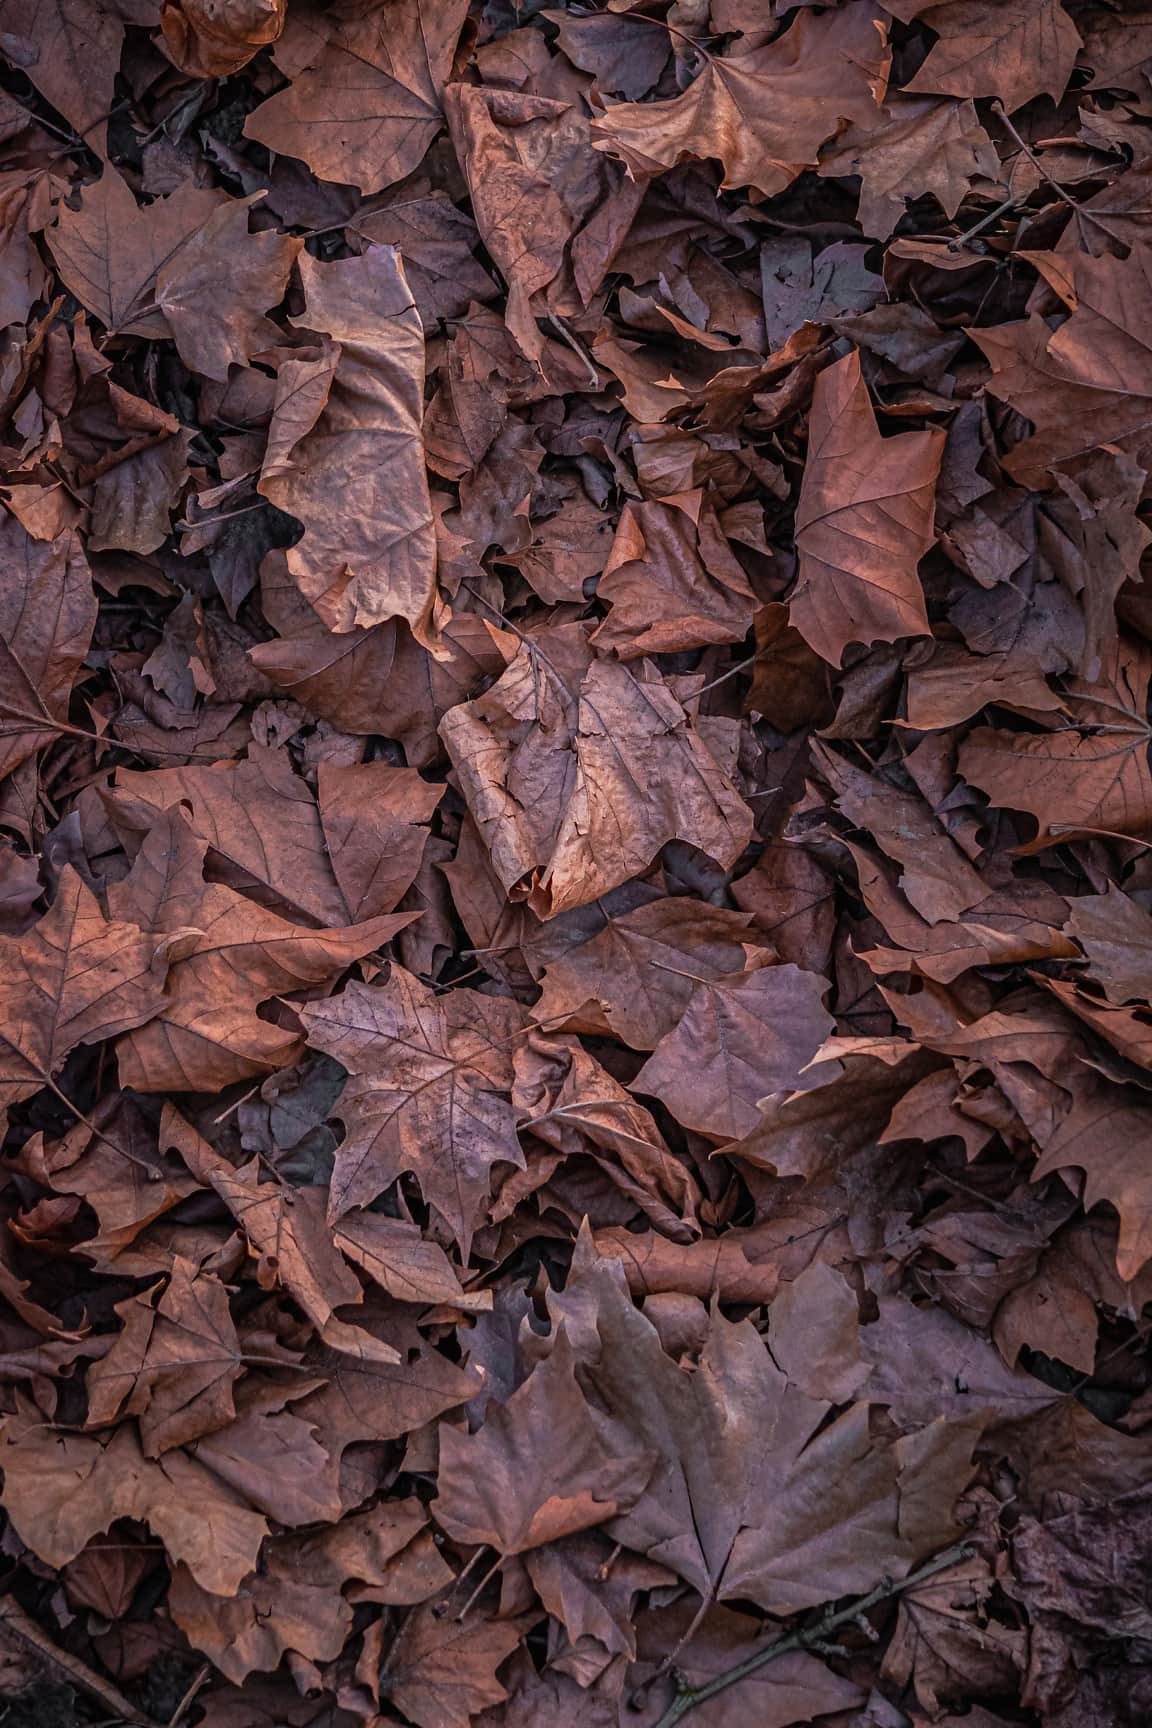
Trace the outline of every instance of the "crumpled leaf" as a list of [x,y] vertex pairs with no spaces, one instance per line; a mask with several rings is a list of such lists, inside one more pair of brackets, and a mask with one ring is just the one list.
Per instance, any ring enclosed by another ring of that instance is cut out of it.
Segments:
[[423,335],[398,254],[390,247],[370,247],[362,256],[321,265],[304,253],[298,261],[308,307],[295,322],[333,339],[317,360],[284,358],[279,367],[276,404],[258,489],[268,500],[303,523],[305,537],[285,554],[301,593],[330,628],[344,633],[402,616],[420,641],[429,641],[435,598],[435,531],[423,459],[422,425]]
[[487,1197],[491,1166],[498,1161],[523,1166],[511,1104],[512,1047],[523,1017],[514,1004],[460,990],[439,997],[401,967],[393,966],[383,986],[349,985],[335,1002],[314,1004],[301,1012],[310,1045],[340,1060],[351,1075],[337,1107],[347,1130],[333,1170],[331,1218],[374,1200],[403,1170],[417,1174],[425,1199],[439,1210],[466,1255],[478,1215]]
[[165,0],[160,19],[166,51],[177,67],[198,77],[226,77],[242,68],[262,47],[275,42],[284,26],[288,0],[222,0]]
[[[517,889],[539,917],[550,917],[593,900],[648,866],[661,846],[673,839],[686,840],[727,866],[740,854],[750,831],[750,814],[662,678],[646,660],[634,670],[593,656],[581,629],[568,624],[521,642],[502,677],[486,695],[451,709],[440,728],[497,873],[506,889]],[[638,783],[631,764],[645,763],[644,784]]]

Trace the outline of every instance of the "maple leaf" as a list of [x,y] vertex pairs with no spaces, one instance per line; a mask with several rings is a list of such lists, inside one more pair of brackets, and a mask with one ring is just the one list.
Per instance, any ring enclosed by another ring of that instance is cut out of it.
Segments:
[[259,644],[248,651],[251,662],[275,687],[342,731],[358,734],[384,733],[403,742],[409,763],[417,768],[429,765],[441,752],[436,727],[445,712],[486,678],[498,674],[505,665],[484,622],[473,614],[457,614],[445,625],[435,659],[418,646],[405,626],[394,622],[339,634],[318,630],[312,614],[308,631]]
[[1001,178],[999,156],[971,101],[948,101],[894,94],[867,121],[851,123],[821,148],[817,172],[823,177],[857,175],[862,179],[858,219],[865,233],[887,239],[904,214],[908,198],[931,193],[951,219],[977,179],[995,185]]
[[525,1628],[521,1619],[494,1619],[477,1611],[464,1623],[450,1615],[437,1614],[432,1607],[418,1607],[405,1619],[380,1671],[380,1691],[420,1728],[469,1728],[476,1710],[500,1703],[508,1693],[496,1676],[496,1671],[517,1646]]
[[1032,845],[1036,850],[1078,835],[1104,830],[1123,833],[1140,832],[1152,824],[1152,778],[1148,758],[1150,734],[1145,712],[1152,661],[1142,646],[1118,642],[1096,685],[1077,680],[1069,690],[1076,697],[1070,724],[1063,730],[1041,734],[1013,733],[991,728],[976,728],[960,750],[960,772],[995,804],[1028,811],[1038,821],[1039,833]]
[[317,176],[375,191],[399,181],[417,167],[442,123],[441,96],[467,9],[467,0],[393,0],[368,8],[346,3],[333,10],[310,1],[293,7],[273,53],[277,64],[289,81],[287,88],[268,98],[245,122],[245,134],[275,152],[304,159]]
[[1132,1280],[1152,1256],[1152,1209],[1145,1147],[1150,1118],[1142,1092],[1091,1081],[1077,1085],[1073,1105],[1052,1133],[1042,1136],[1040,1155],[1033,1174],[1036,1181],[1052,1171],[1076,1167],[1084,1171],[1084,1203],[1089,1207],[1108,1200],[1119,1214],[1120,1228],[1115,1260],[1122,1279]]
[[257,1576],[244,1582],[234,1596],[225,1600],[198,1585],[186,1567],[180,1566],[174,1572],[167,1602],[173,1618],[195,1648],[207,1654],[220,1671],[239,1686],[253,1672],[276,1669],[287,1650],[316,1663],[338,1658],[352,1627],[353,1610],[331,1586],[318,1586],[282,1576]]
[[995,371],[987,388],[1033,422],[1036,430],[1007,457],[1008,471],[1023,481],[1038,480],[1049,466],[1105,445],[1117,444],[1141,461],[1152,453],[1152,389],[1148,389],[1149,308],[1152,304],[1152,254],[1146,246],[1134,246],[1128,257],[1076,255],[1072,265],[1073,312],[1054,332],[1040,318],[979,332],[979,342]]
[[212,211],[200,227],[157,269],[154,299],[166,321],[185,366],[210,378],[226,382],[231,365],[248,365],[254,352],[278,340],[279,332],[262,314],[283,298],[291,270],[302,250],[303,241],[271,231],[249,233],[247,213],[255,198],[231,202]]
[[791,965],[765,967],[733,979],[725,978],[698,983],[677,1025],[664,1036],[631,1085],[636,1091],[658,1097],[684,1125],[720,1139],[738,1139],[759,1124],[758,1100],[772,1092],[800,1089],[816,1080],[803,1072],[835,1024],[821,1004],[827,987],[825,979]]
[[6,41],[6,56],[24,69],[47,100],[67,118],[90,147],[103,154],[124,35],[124,20],[146,25],[150,22],[148,0],[130,0],[114,9],[95,0],[0,0],[0,29]]
[[[550,917],[596,898],[648,867],[660,847],[675,838],[687,841],[728,866],[740,855],[751,828],[749,814],[660,675],[646,660],[634,669],[594,657],[580,626],[562,625],[540,638],[523,638],[502,677],[484,696],[453,708],[441,723],[441,732],[496,871],[507,890],[525,886],[529,904],[538,916]],[[639,783],[631,765],[644,762],[644,784]]]
[[500,1554],[519,1554],[600,1524],[632,1502],[645,1486],[654,1463],[622,1425],[612,1423],[588,1405],[576,1382],[571,1350],[562,1331],[548,1356],[504,1407],[488,1406],[483,1427],[471,1437],[443,1424],[440,1431],[441,1463],[434,1511],[437,1522],[456,1539],[469,1544],[491,1544]]
[[392,1345],[337,1317],[336,1308],[363,1302],[363,1288],[335,1245],[326,1223],[327,1193],[319,1186],[287,1191],[280,1183],[260,1183],[258,1160],[236,1169],[218,1154],[167,1104],[160,1133],[163,1144],[176,1148],[197,1178],[215,1190],[241,1226],[259,1263],[261,1282],[282,1284],[296,1299],[328,1346],[368,1362],[394,1363],[400,1355]]
[[427,838],[426,827],[443,795],[444,787],[425,782],[414,769],[401,769],[382,762],[353,765],[321,764],[318,775],[318,805],[332,868],[353,920],[371,919],[393,911],[418,874]]
[[167,325],[155,303],[160,272],[177,258],[185,244],[230,204],[219,193],[187,184],[147,206],[139,206],[124,180],[108,165],[99,181],[84,187],[78,210],[62,204],[56,226],[48,237],[61,276],[80,302],[111,331],[146,336],[167,335]]
[[544,353],[544,340],[537,328],[532,297],[547,289],[561,270],[569,242],[599,196],[602,164],[593,151],[588,119],[577,106],[540,95],[476,87],[462,82],[451,84],[445,93],[446,113],[458,157],[468,178],[474,213],[484,243],[508,285],[506,326],[524,354],[537,362]]
[[[851,1709],[863,1700],[857,1684],[836,1674],[827,1664],[804,1651],[792,1651],[748,1674],[737,1689],[720,1693],[703,1705],[706,1728],[743,1728],[751,1720],[760,1728],[790,1728],[794,1724]],[[641,1615],[637,1626],[641,1666],[635,1671],[650,1707],[663,1708],[669,1692],[667,1665],[672,1661],[692,1688],[702,1688],[726,1674],[749,1648],[750,1616],[714,1606],[695,1624],[691,1607],[679,1603],[663,1616]]]
[[711,508],[699,491],[649,503],[625,506],[596,595],[614,609],[592,638],[600,649],[615,649],[623,660],[648,653],[672,653],[711,642],[741,641],[751,624],[755,596]]
[[341,1061],[351,1076],[337,1107],[347,1130],[333,1172],[331,1214],[334,1220],[353,1207],[369,1204],[404,1170],[417,1173],[425,1199],[439,1209],[466,1254],[476,1219],[487,1197],[491,1165],[500,1161],[523,1167],[510,1100],[513,1043],[524,1018],[515,1005],[460,989],[439,996],[397,965],[384,986],[349,985],[335,1002],[314,1004],[301,1011],[310,1044]]
[[672,167],[686,157],[697,160],[714,156],[724,165],[724,187],[750,185],[769,197],[784,190],[805,166],[815,166],[820,147],[846,119],[867,122],[885,88],[890,58],[879,17],[868,5],[854,5],[838,17],[801,12],[786,31],[772,42],[722,56],[709,54],[702,72],[681,95],[663,101],[612,105],[597,125],[596,147],[619,155],[637,177]]
[[[253,744],[245,760],[182,768],[121,772],[109,801],[111,819],[133,838],[153,832],[164,812],[184,802],[190,806],[190,832],[231,869],[233,880],[255,899],[325,926],[348,925],[354,916],[334,872],[322,815],[307,782],[294,772],[288,753]],[[169,862],[154,845],[152,870],[148,872],[150,913],[157,915],[164,895],[195,890],[195,875],[187,845],[183,840],[181,860]],[[158,869],[170,870],[175,863],[184,875],[176,890],[165,890],[155,876]],[[366,790],[381,778],[367,769],[349,772]],[[340,846],[341,823],[337,818],[335,839]]]
[[[730,1324],[717,1314],[710,1319],[706,1344],[694,1372],[684,1373],[664,1352],[654,1329],[594,1259],[578,1268],[563,1296],[549,1303],[560,1317],[570,1302],[593,1298],[597,1348],[580,1372],[612,1415],[626,1423],[658,1456],[652,1479],[633,1507],[608,1523],[609,1534],[679,1573],[708,1602],[718,1595],[754,1600],[771,1613],[788,1613],[864,1586],[882,1567],[907,1568],[947,1532],[950,1508],[935,1499],[931,1530],[920,1525],[910,1498],[901,1517],[899,1480],[906,1495],[920,1471],[927,1480],[964,1466],[975,1432],[939,1423],[905,1450],[871,1447],[866,1406],[856,1405],[822,1429],[829,1406],[791,1387],[749,1322]],[[767,1449],[755,1437],[772,1436]]]
[[941,1700],[1010,1694],[1026,1661],[1026,1636],[1021,1629],[1000,1624],[988,1612],[994,1581],[986,1560],[978,1557],[964,1561],[908,1592],[900,1601],[896,1630],[884,1662],[884,1674],[897,1686],[912,1684],[924,1708],[934,1714],[944,1708]]
[[71,867],[65,865],[51,909],[22,938],[0,937],[0,1101],[6,1107],[47,1086],[55,1091],[55,1076],[69,1053],[79,1045],[100,1041],[144,1024],[163,1006],[164,967],[155,965],[156,941],[130,922],[106,920],[96,900]]
[[1111,883],[1103,895],[1083,895],[1070,901],[1065,932],[1077,940],[1088,962],[1088,975],[1102,988],[1109,1001],[1119,1006],[1128,1002],[1147,1002],[1152,994],[1152,921],[1145,909]]
[[153,1458],[229,1424],[236,1416],[231,1386],[243,1371],[240,1348],[223,1284],[176,1255],[169,1284],[157,1302],[155,1290],[116,1305],[124,1326],[107,1355],[90,1369],[85,1382],[89,1395],[88,1428],[108,1426],[121,1414],[139,1417],[141,1443],[145,1456]]
[[268,1525],[239,1495],[178,1449],[158,1462],[143,1457],[133,1424],[120,1424],[106,1438],[51,1433],[35,1422],[35,1409],[22,1429],[9,1424],[0,1443],[4,1477],[4,1506],[23,1540],[49,1564],[60,1567],[77,1556],[91,1538],[124,1516],[148,1523],[176,1560],[183,1560],[201,1585],[219,1595],[231,1595],[254,1566]]
[[422,327],[397,254],[392,247],[372,246],[362,256],[321,265],[304,253],[298,261],[308,307],[294,322],[332,338],[336,346],[318,362],[284,359],[280,365],[276,402],[259,487],[264,497],[303,523],[304,539],[286,553],[287,564],[303,595],[330,628],[344,632],[403,616],[419,641],[429,640],[435,600],[435,531],[423,458],[422,421],[424,366]]
[[576,1040],[547,1038],[535,1032],[515,1051],[513,1102],[521,1119],[520,1128],[564,1157],[578,1152],[597,1161],[610,1181],[637,1203],[657,1228],[679,1241],[696,1234],[696,1187],[682,1165],[670,1152],[653,1119]]
[[663,898],[614,918],[545,967],[536,1018],[549,1025],[564,1016],[575,1031],[599,1031],[606,1027],[635,1049],[652,1049],[677,1025],[698,981],[744,973],[746,966],[745,943],[753,939],[749,916],[679,898]]
[[122,1080],[140,1092],[211,1091],[288,1064],[300,1048],[299,1035],[257,1017],[257,1005],[278,994],[333,979],[357,958],[386,944],[414,915],[379,917],[336,930],[314,931],[292,924],[222,885],[208,884],[202,876],[206,845],[193,834],[179,809],[172,809],[148,835],[128,876],[109,891],[112,911],[148,931],[171,956],[163,1008],[145,1025],[119,1042]]
[[9,575],[0,592],[0,779],[14,771],[22,762],[70,730],[67,718],[73,683],[87,653],[97,615],[89,568],[77,536],[69,530],[48,541],[33,539],[15,517],[6,515],[0,525],[0,556]]
[[890,12],[904,22],[920,20],[938,36],[926,60],[906,86],[910,92],[943,93],[959,97],[996,96],[1012,111],[1042,93],[1060,101],[1081,45],[1080,35],[1060,0],[893,0]]
[[850,642],[894,641],[902,636],[929,635],[928,618],[917,572],[919,560],[932,544],[935,484],[943,450],[943,435],[935,430],[905,433],[883,440],[878,431],[856,352],[820,374],[814,390],[807,459],[796,518],[796,539],[800,554],[799,578],[788,605],[792,624],[823,659],[838,667]]

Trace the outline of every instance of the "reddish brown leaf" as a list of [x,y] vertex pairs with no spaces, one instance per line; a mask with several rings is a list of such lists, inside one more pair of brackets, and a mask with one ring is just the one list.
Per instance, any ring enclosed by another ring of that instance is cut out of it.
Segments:
[[931,430],[881,439],[855,352],[819,375],[814,392],[807,460],[795,525],[801,572],[789,606],[792,623],[823,658],[838,667],[849,643],[883,641],[930,633],[917,569],[919,560],[932,544],[935,484],[943,450],[943,435]]

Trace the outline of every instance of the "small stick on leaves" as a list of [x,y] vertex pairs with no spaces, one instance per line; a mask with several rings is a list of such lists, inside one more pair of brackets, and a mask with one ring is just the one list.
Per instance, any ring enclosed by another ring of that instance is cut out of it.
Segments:
[[654,1728],[672,1728],[700,1704],[717,1695],[769,1662],[794,1650],[827,1651],[831,1648],[830,1635],[840,1627],[857,1621],[869,1609],[882,1601],[898,1596],[972,1556],[974,1551],[970,1545],[961,1544],[944,1552],[899,1580],[885,1580],[868,1593],[837,1612],[826,1611],[814,1625],[771,1643],[698,1687],[688,1687],[682,1681],[679,1691]]

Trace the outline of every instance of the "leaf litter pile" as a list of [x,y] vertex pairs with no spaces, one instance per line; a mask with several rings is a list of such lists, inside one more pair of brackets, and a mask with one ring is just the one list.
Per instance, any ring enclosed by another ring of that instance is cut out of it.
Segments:
[[1127,0],[612,1],[603,7],[491,0],[1,0],[0,1083],[7,1115],[0,1235],[1,1719],[258,1728],[782,1728],[815,1720],[832,1728],[1114,1728],[1152,1715],[1152,778],[1148,758],[1152,631],[1152,13]]

